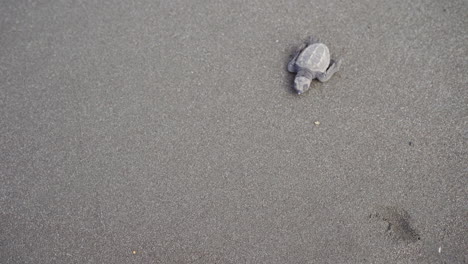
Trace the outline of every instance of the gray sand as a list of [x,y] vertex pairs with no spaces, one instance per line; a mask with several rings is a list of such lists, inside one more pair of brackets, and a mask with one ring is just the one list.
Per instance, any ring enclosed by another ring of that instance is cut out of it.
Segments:
[[[445,1],[325,0],[303,1],[161,1],[27,1],[5,0],[0,5],[0,263],[434,263],[467,263],[467,204],[468,80],[468,4],[462,0]],[[327,83],[314,82],[310,91],[299,97],[291,91],[293,76],[285,68],[294,46],[313,33],[329,46],[333,56],[344,58],[342,69]]]

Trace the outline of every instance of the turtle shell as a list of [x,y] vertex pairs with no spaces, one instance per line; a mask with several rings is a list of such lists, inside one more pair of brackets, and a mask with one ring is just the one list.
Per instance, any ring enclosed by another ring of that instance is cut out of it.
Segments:
[[314,72],[325,72],[328,67],[330,63],[330,55],[328,47],[324,44],[320,43],[316,43],[311,45],[310,45],[303,50],[296,60],[296,65],[301,68],[306,68]]

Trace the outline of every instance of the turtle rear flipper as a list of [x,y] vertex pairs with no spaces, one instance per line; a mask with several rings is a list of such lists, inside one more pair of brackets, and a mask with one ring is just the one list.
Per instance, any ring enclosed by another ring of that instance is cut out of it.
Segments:
[[307,45],[311,45],[316,43],[320,43],[320,41],[317,37],[311,36],[310,35],[306,42]]
[[292,73],[298,72],[295,66],[297,57],[301,54],[301,52],[308,46],[305,43],[300,46],[300,47],[296,49],[294,56],[288,64],[288,71]]

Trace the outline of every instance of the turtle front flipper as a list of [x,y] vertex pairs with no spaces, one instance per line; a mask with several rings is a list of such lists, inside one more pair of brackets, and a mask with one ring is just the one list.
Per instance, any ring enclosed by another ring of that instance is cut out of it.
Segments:
[[301,52],[308,46],[304,43],[296,50],[294,56],[290,62],[288,64],[288,71],[292,73],[294,73],[298,71],[296,68],[296,61],[297,57],[301,54]]
[[326,71],[326,72],[318,74],[317,77],[317,79],[321,82],[325,82],[329,80],[333,75],[335,73],[339,70],[339,69],[341,65],[342,61],[341,59],[335,62],[334,59],[333,61],[332,59],[330,65]]

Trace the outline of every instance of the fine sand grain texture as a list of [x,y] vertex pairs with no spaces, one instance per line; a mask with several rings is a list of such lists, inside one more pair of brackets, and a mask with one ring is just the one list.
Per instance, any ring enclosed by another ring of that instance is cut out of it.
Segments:
[[[0,264],[33,263],[193,263],[467,263],[468,211],[467,191],[468,157],[468,3],[463,0],[442,1],[326,0],[181,1],[129,0],[50,1],[2,0],[0,9]],[[333,58],[343,57],[342,69],[325,84],[314,81],[310,90],[300,97],[292,92],[293,77],[286,69],[291,53],[308,35],[318,36],[330,49]]]

